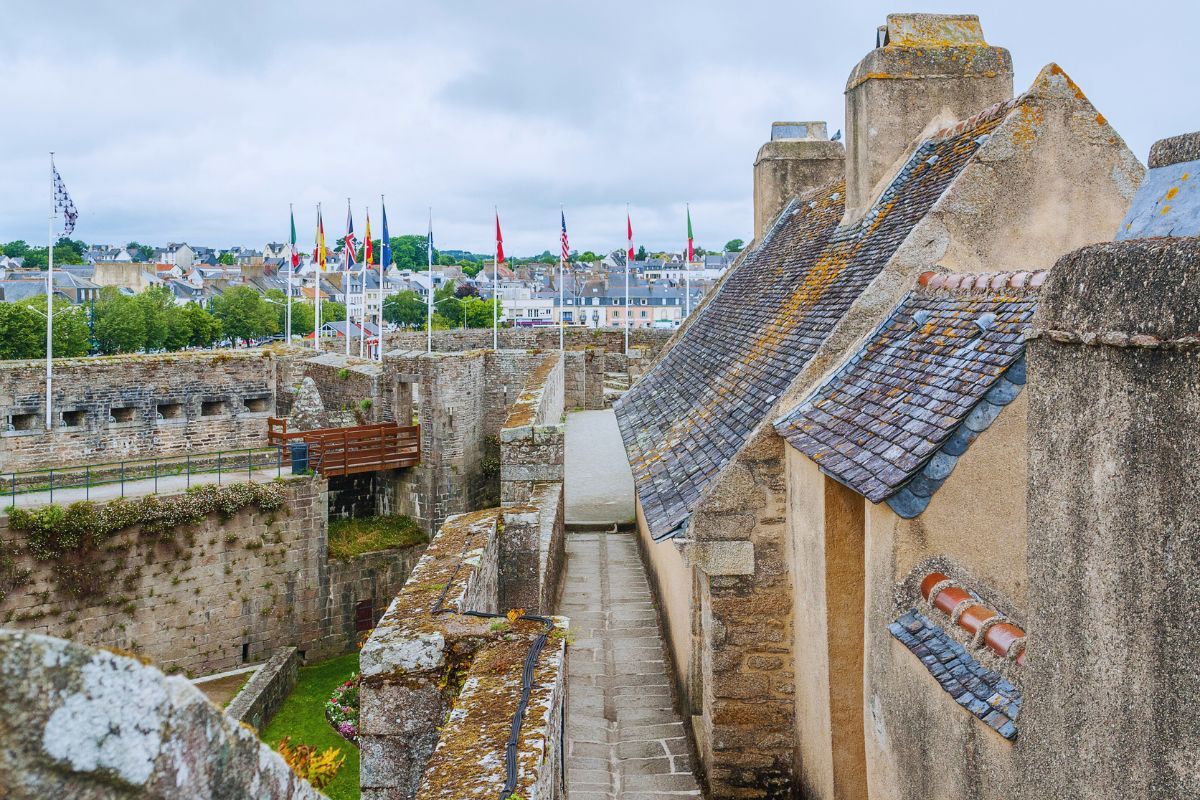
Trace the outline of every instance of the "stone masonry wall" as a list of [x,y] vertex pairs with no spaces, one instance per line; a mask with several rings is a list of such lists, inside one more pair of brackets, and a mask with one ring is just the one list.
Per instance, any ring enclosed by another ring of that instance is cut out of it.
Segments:
[[246,723],[256,730],[262,731],[296,685],[301,659],[297,647],[285,647],[277,651],[249,680],[229,703],[224,712],[233,719]]
[[[369,599],[377,610],[404,584],[420,548],[367,554],[346,563],[327,560],[327,490],[323,478],[301,478],[287,481],[285,507],[270,514],[252,506],[223,521],[215,514],[192,530],[180,530],[169,541],[138,535],[136,528],[119,534],[111,541],[129,549],[122,563],[121,550],[98,555],[116,575],[107,596],[79,603],[64,594],[48,564],[22,556],[17,565],[31,570],[31,580],[0,601],[0,619],[3,625],[139,653],[168,670],[207,675],[265,659],[281,646],[296,645],[309,660],[339,654],[355,647],[355,605]],[[0,542],[24,542],[24,535],[8,530],[6,517],[0,519]]]
[[782,440],[771,430],[763,428],[728,467],[697,508],[683,555],[699,574],[700,627],[693,681],[703,685],[701,703],[692,711],[700,715],[697,738],[714,797],[789,798],[793,762],[794,690],[790,578],[787,571],[786,482]]
[[507,772],[505,745],[521,697],[524,660],[539,637],[549,634],[536,660],[529,700],[515,754],[515,783],[503,795],[558,800],[564,796],[562,723],[566,700],[566,619],[553,618],[554,631],[535,620],[508,621],[462,613],[496,609],[499,587],[495,580],[502,511],[493,509],[450,517],[435,536],[404,589],[397,596],[361,651],[360,732],[362,798],[369,800],[412,796],[421,800],[500,796]]
[[219,711],[201,692],[181,677],[168,677],[132,658],[22,631],[0,630],[0,790],[8,800],[147,798],[170,800],[254,798],[261,800],[318,800],[324,797],[294,773],[280,757],[247,728]]
[[[388,393],[382,391],[382,369],[376,362],[365,363],[356,359],[348,360],[337,354],[326,353],[303,361],[303,375],[314,379],[326,412],[339,415],[341,424],[353,425],[379,422],[384,420]],[[369,404],[363,408],[364,400]]]
[[[158,356],[133,355],[56,361],[54,376],[54,429],[45,431],[44,362],[0,361],[0,463],[6,472],[69,465],[266,446],[266,419],[275,412],[277,356],[270,350],[170,354]],[[17,430],[5,430],[11,422]]]
[[[558,329],[553,327],[541,328],[502,328],[499,332],[500,349],[557,350],[559,344]],[[433,348],[434,352],[457,351],[492,348],[492,329],[433,330]],[[624,352],[624,330],[617,328],[592,329],[568,327],[565,331],[565,344],[567,349],[598,347],[611,352]],[[672,330],[647,329],[632,329],[629,333],[630,346],[647,348],[652,356],[657,357],[658,352],[672,336]],[[385,336],[387,350],[425,351],[427,344],[426,332],[389,332]]]

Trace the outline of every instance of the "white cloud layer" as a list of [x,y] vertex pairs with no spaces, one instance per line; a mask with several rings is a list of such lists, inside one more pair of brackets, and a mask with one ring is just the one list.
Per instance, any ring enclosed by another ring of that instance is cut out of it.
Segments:
[[[832,131],[842,127],[844,77],[869,47],[892,4],[870,0],[849,4],[762,0],[682,2],[483,0],[390,3],[206,2],[14,2],[5,5],[5,45],[0,57],[0,93],[6,110],[0,166],[0,239],[44,240],[48,197],[46,153],[51,150],[82,214],[76,235],[88,241],[259,245],[286,237],[288,202],[295,202],[301,241],[310,241],[315,202],[324,202],[327,234],[341,233],[348,196],[361,233],[363,208],[387,194],[392,234],[422,231],[431,205],[438,244],[484,252],[492,248],[492,206],[498,204],[510,254],[557,249],[559,205],[565,205],[573,246],[600,251],[622,246],[625,202],[631,203],[636,237],[651,248],[679,248],[684,236],[683,203],[690,202],[699,244],[717,248],[729,238],[751,238],[751,161],[774,119],[826,118]],[[1024,0],[971,7],[929,2],[921,10],[979,12],[988,40],[1013,51],[1018,91],[1050,60],[1064,66],[1142,159],[1154,139],[1197,128],[1191,101],[1196,74],[1187,55],[1200,15],[1194,3],[1157,3],[1131,12],[1128,4],[1031,2]]]

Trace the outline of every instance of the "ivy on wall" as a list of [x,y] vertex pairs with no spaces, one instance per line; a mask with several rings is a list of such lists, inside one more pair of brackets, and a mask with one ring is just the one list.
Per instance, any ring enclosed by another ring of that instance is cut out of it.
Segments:
[[[65,506],[50,505],[34,509],[10,509],[9,528],[26,535],[25,551],[36,561],[49,563],[60,593],[76,599],[104,597],[112,575],[102,571],[106,557],[117,557],[119,571],[129,548],[128,542],[113,541],[116,534],[139,525],[139,535],[173,543],[178,533],[202,522],[212,513],[226,519],[251,505],[272,513],[284,506],[287,495],[282,481],[268,483],[240,483],[223,486],[209,485],[194,487],[182,495],[166,496],[150,495],[135,499],[120,499],[102,504],[84,501]],[[14,556],[21,555],[19,545],[0,544],[4,548],[0,553],[0,602],[4,597],[7,572],[19,577]]]

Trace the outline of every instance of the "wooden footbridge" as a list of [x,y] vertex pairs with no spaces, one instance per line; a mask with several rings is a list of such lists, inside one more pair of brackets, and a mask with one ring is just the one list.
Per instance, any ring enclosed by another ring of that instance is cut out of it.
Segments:
[[420,426],[401,426],[395,423],[388,423],[288,432],[286,419],[273,417],[268,419],[268,444],[281,448],[284,463],[291,464],[291,444],[301,442],[308,445],[308,467],[325,476],[340,476],[372,471],[397,469],[420,464]]

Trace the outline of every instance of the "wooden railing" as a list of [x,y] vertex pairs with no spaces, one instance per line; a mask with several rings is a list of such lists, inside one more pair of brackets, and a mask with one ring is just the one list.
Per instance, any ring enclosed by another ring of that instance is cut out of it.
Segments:
[[420,461],[420,426],[402,426],[392,423],[288,432],[285,418],[268,418],[268,442],[283,449],[285,463],[290,463],[289,442],[303,441],[309,445],[309,466],[323,475],[346,475],[370,471],[394,469],[417,465]]

